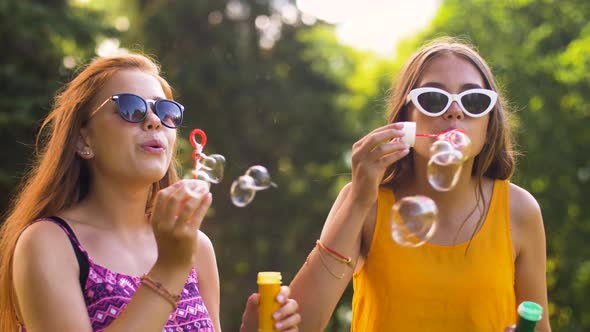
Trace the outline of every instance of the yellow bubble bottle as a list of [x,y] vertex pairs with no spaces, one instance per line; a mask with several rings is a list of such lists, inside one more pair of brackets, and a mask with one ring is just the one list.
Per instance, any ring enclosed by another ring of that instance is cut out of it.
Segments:
[[258,332],[273,332],[277,331],[274,327],[273,313],[280,309],[280,305],[277,301],[276,298],[280,291],[281,283],[281,272],[259,272],[258,275],[257,281],[259,288],[260,299],[259,306],[259,325]]

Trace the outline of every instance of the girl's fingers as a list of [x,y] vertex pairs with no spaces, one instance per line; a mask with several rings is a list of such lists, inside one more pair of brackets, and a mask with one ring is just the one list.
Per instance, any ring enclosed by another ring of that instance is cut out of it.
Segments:
[[394,139],[403,137],[404,133],[403,131],[395,129],[384,130],[379,132],[368,135],[357,143],[361,143],[357,145],[359,149],[365,149],[371,151],[381,144],[390,142]]
[[400,140],[404,135],[403,131],[392,129],[383,131],[366,137],[362,140],[358,142],[353,145],[353,156],[357,160],[362,160],[367,158],[372,153],[387,144],[400,143]]
[[173,231],[178,235],[184,234],[187,230],[191,233],[194,233],[192,229],[186,229],[188,228],[200,227],[201,222],[211,204],[212,198],[211,194],[207,192],[203,195],[199,197],[189,193],[192,187],[187,189],[189,180],[181,180],[157,193],[155,198],[154,211],[151,218],[154,226],[161,230],[169,231]]
[[290,288],[287,286],[281,286],[280,289],[279,293],[276,298],[277,300],[281,305],[281,306],[285,304],[288,299],[290,295]]
[[198,206],[193,212],[188,221],[187,225],[192,227],[196,226],[199,227],[207,212],[212,202],[212,193],[208,193],[202,197]]
[[191,217],[200,206],[205,196],[198,198],[193,197],[189,195],[182,203],[179,212],[178,210],[178,215],[175,226],[182,227],[188,223]]
[[406,149],[399,150],[395,152],[385,156],[378,160],[379,165],[382,167],[386,167],[396,162],[409,154],[410,149],[406,147]]
[[287,299],[282,305],[280,309],[273,314],[273,318],[275,321],[279,321],[287,317],[297,314],[298,308],[298,304],[295,300],[291,299]]
[[163,200],[165,200],[170,192],[172,192],[175,188],[179,186],[178,182],[173,184],[168,187],[161,190],[157,192],[154,201],[153,211],[152,215],[156,215],[161,214],[165,207]]
[[368,160],[380,160],[385,156],[390,154],[410,148],[410,147],[407,143],[399,142],[393,142],[389,143],[385,143],[378,146],[367,156]]
[[372,151],[384,144],[395,142],[399,142],[404,135],[404,131],[395,130],[391,130],[377,134],[373,136],[368,144]]
[[161,190],[156,194],[155,201],[151,218],[152,222],[161,226],[165,224],[169,227],[171,227],[173,223],[173,220],[168,220],[167,215],[167,211],[169,208],[168,202],[171,195],[183,185],[179,181],[168,187]]
[[[299,313],[295,312],[295,313],[289,315],[279,321],[275,323],[275,327],[280,331],[285,331],[290,329],[291,328],[296,328],[300,322],[301,321],[301,317]],[[289,300],[289,302],[291,301],[296,302],[293,300]]]
[[249,331],[256,331],[258,324],[258,312],[259,298],[259,294],[255,293],[251,294],[247,300],[246,307],[242,316],[242,322],[240,331],[244,332]]
[[176,222],[177,214],[183,201],[187,198],[187,194],[183,186],[182,181],[179,181],[180,184],[174,188],[174,191],[172,192],[164,203],[166,204],[162,218],[159,222],[164,226],[172,228]]
[[403,123],[397,122],[395,123],[390,123],[381,127],[377,128],[373,130],[368,134],[365,136],[369,136],[375,133],[377,133],[383,131],[394,129],[399,130],[403,129]]
[[279,330],[282,332],[297,332],[299,331],[298,327],[291,327],[293,328],[289,328],[285,330]]
[[259,305],[260,296],[258,293],[254,293],[250,295],[247,300],[247,307],[254,309]]
[[356,142],[358,144],[360,144],[368,140],[372,137],[380,134],[389,132],[389,133],[397,131],[402,131],[403,127],[403,124],[399,123],[392,123],[394,124],[389,124],[375,129],[370,132]]

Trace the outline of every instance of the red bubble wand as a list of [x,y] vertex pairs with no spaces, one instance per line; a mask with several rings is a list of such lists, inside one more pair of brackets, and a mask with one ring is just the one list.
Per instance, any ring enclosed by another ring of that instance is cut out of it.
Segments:
[[[191,145],[196,149],[192,152],[192,156],[195,162],[194,178],[197,179],[197,173],[200,167],[200,162],[199,162],[203,155],[203,149],[207,142],[207,137],[204,131],[200,129],[194,129],[191,133],[189,137]],[[200,142],[197,142],[196,137],[197,135],[201,137]]]

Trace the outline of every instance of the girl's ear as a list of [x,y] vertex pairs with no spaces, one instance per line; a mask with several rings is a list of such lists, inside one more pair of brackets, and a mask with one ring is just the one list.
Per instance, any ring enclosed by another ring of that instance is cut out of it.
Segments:
[[76,151],[79,156],[84,159],[91,159],[94,155],[90,143],[90,141],[87,128],[81,128],[80,130],[80,134],[76,143]]

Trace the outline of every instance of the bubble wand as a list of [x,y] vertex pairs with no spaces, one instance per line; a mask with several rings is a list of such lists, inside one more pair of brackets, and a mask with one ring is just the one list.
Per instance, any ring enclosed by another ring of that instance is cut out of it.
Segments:
[[[199,198],[209,191],[211,183],[219,183],[223,176],[225,162],[225,158],[221,155],[215,155],[208,156],[204,154],[203,149],[207,142],[207,137],[204,131],[200,129],[194,129],[189,136],[190,143],[195,148],[192,154],[195,164],[194,163],[193,177],[195,181],[189,182],[187,184],[187,192],[197,198]],[[197,141],[197,136],[199,136],[201,140]]]
[[[204,131],[200,129],[194,129],[190,134],[189,138],[191,144],[195,149],[192,154],[195,163],[194,170],[194,179],[198,179],[198,172],[201,167],[200,159],[202,158],[203,153],[203,149],[207,142],[207,137]],[[200,143],[196,141],[196,135],[199,135],[201,138]]]
[[425,137],[432,138],[441,139],[449,141],[453,141],[459,139],[465,139],[462,137],[467,135],[463,130],[459,129],[454,129],[447,131],[440,132],[436,134],[416,133],[416,122],[403,122],[404,126],[402,130],[405,135],[399,140],[406,143],[413,147],[415,142],[416,137]]

